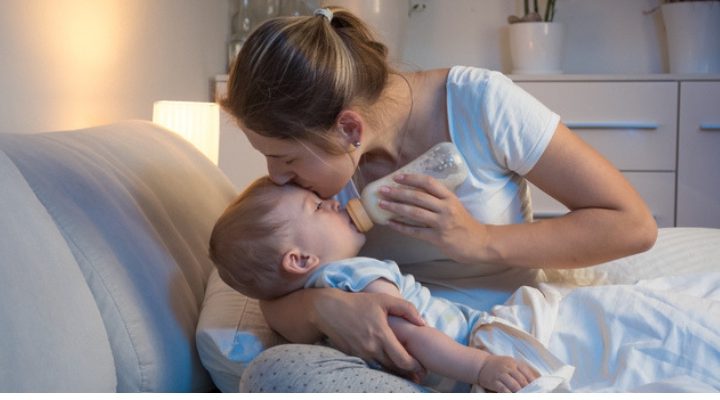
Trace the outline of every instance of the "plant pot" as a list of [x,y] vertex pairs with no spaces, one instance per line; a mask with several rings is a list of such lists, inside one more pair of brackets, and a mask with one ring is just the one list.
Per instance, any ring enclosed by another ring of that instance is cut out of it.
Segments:
[[668,3],[661,6],[663,21],[665,26],[668,49],[669,73],[720,73],[720,2],[712,1],[696,1],[694,2]]
[[377,35],[379,40],[388,47],[389,57],[391,61],[400,61],[403,57],[403,49],[405,45],[406,35],[409,19],[410,5],[408,1],[394,0],[323,0],[321,4],[324,7],[330,5],[346,8],[354,13],[369,25]]
[[513,67],[512,74],[557,74],[562,73],[562,64],[564,33],[564,27],[561,23],[553,22],[522,22],[509,25],[509,35],[510,51]]

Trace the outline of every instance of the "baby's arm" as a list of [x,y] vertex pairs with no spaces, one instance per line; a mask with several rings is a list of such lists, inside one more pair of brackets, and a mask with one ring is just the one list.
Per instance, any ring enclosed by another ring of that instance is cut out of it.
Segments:
[[[484,388],[497,392],[516,392],[533,380],[538,377],[538,373],[526,364],[513,358],[493,355],[485,351],[459,344],[442,332],[432,327],[414,325],[400,318],[390,316],[389,324],[399,341],[405,346],[409,353],[421,363],[426,369],[447,377],[467,383],[478,384]],[[367,292],[382,293],[400,297],[400,293],[395,285],[383,279],[377,279],[370,284],[363,290]]]

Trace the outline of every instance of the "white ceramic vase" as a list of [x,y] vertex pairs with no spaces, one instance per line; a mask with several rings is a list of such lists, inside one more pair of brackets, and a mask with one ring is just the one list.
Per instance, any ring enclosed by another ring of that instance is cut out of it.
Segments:
[[510,51],[513,67],[512,74],[557,74],[562,73],[562,65],[564,34],[564,26],[556,22],[523,22],[509,25],[509,37]]
[[402,60],[403,56],[403,51],[409,19],[410,5],[409,1],[403,0],[323,0],[321,3],[322,6],[332,5],[347,8],[358,16],[371,27],[378,36],[378,39],[388,47],[390,60],[397,61]]
[[668,3],[661,6],[662,17],[665,25],[668,50],[669,72],[693,74],[698,73],[720,73],[720,2],[714,1],[694,1],[692,2]]

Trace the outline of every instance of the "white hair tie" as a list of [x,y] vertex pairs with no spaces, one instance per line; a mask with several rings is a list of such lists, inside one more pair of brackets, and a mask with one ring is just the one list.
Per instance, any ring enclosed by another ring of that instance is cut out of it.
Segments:
[[324,16],[328,21],[329,22],[331,22],[333,18],[333,12],[327,8],[320,8],[315,10],[313,14],[316,15],[314,16],[320,15]]

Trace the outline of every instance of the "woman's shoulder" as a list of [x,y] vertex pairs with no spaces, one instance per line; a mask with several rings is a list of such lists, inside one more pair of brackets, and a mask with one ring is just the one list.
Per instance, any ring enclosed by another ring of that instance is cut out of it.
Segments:
[[447,69],[447,82],[448,86],[457,86],[461,87],[469,85],[475,86],[480,85],[484,86],[496,82],[500,83],[511,82],[509,78],[501,72],[493,70],[478,67],[466,66],[454,66]]

